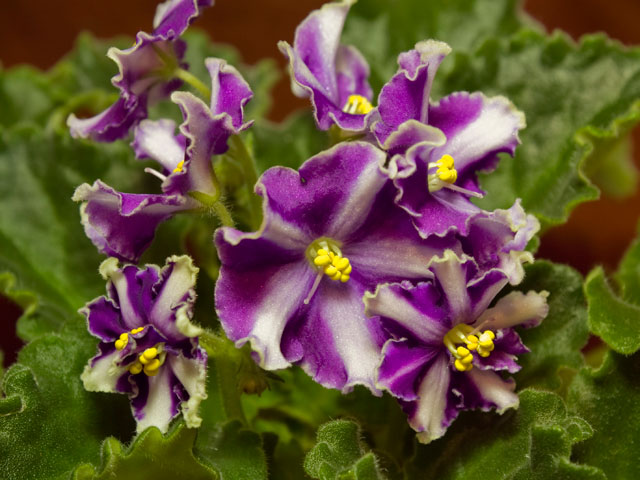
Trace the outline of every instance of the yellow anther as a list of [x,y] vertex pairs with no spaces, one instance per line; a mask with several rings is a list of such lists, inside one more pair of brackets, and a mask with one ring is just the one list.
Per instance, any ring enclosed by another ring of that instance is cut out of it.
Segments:
[[481,357],[485,357],[485,358],[489,356],[490,355],[490,351],[480,350],[479,349],[478,353]]
[[350,279],[350,276],[346,274],[342,274],[340,277],[340,282],[345,283]]
[[469,350],[461,346],[458,346],[456,350],[457,353],[462,359],[470,354]]
[[[306,251],[306,256],[314,268],[325,274],[331,279],[335,281],[346,282],[350,279],[350,275],[352,271],[352,267],[348,258],[343,257],[339,243],[331,239],[325,238],[320,238],[311,243]],[[317,281],[312,288],[312,293],[317,287]]]
[[129,371],[130,373],[135,375],[140,373],[143,369],[143,366],[138,362],[135,363],[129,367]]
[[132,329],[129,333],[136,334],[142,331],[143,329],[144,331],[144,327],[137,327],[139,328]]
[[126,344],[126,343],[119,339],[115,341],[115,348],[118,350],[122,350],[125,348]]
[[152,360],[144,367],[145,372],[150,371],[157,370],[160,366],[160,360],[156,358]]
[[447,169],[452,169],[454,166],[454,160],[452,156],[447,154],[444,154],[436,163],[438,166],[443,167]]
[[178,172],[182,171],[184,164],[184,160],[182,160],[176,167],[173,171],[174,172]]
[[475,343],[477,344],[479,340],[477,336],[472,334],[467,336],[467,340],[471,343]]
[[459,360],[455,360],[454,365],[457,370],[462,372],[471,370],[473,368],[473,364],[465,364],[463,363]]
[[479,342],[479,346],[483,348],[483,349],[487,349],[493,347],[493,342],[490,338],[489,340]]
[[493,343],[494,333],[488,330],[484,332],[478,337],[475,333],[477,330],[470,325],[462,323],[453,327],[444,337],[443,342],[447,348],[451,353],[454,360],[454,367],[459,371],[469,371],[473,365],[474,354],[476,353],[482,357],[488,357],[490,353],[495,347]]
[[157,375],[159,371],[158,369],[154,370],[150,370],[145,367],[144,369],[144,373],[148,376],[153,376]]
[[492,340],[495,339],[495,334],[491,330],[487,330],[482,334],[485,335],[486,335],[492,339]]
[[324,269],[324,273],[328,275],[329,276],[334,276],[336,272],[338,272],[337,268],[331,264]]
[[342,272],[343,274],[349,276],[352,271],[352,266],[349,264],[346,268],[342,270]]
[[466,365],[468,365],[472,363],[473,359],[473,355],[469,353],[469,354],[464,357],[465,358],[460,359],[460,362]]
[[363,115],[368,113],[373,110],[373,106],[369,100],[363,96],[355,94],[349,96],[345,105],[343,109],[344,112],[350,114],[358,114]]
[[148,348],[143,352],[142,356],[144,356],[146,360],[151,360],[155,358],[158,354],[158,352],[157,348],[153,347],[149,348]]
[[340,271],[336,271],[335,274],[330,277],[332,280],[336,281],[340,280],[342,275]]
[[317,256],[314,260],[315,265],[320,267],[328,265],[331,263],[331,259],[328,255],[324,254],[326,255],[321,255]]
[[338,270],[343,271],[350,265],[348,258],[340,257],[335,257],[333,263],[332,261],[333,264]]
[[125,342],[125,344],[128,340],[128,334],[126,333],[122,333],[119,338],[121,340]]

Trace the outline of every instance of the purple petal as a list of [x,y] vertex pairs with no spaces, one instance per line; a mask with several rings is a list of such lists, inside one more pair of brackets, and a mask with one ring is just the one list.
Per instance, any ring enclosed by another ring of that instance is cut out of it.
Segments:
[[105,342],[114,342],[125,329],[121,321],[121,315],[120,310],[112,300],[105,297],[100,297],[88,303],[79,312],[87,318],[88,324],[88,329],[90,333]]
[[81,209],[82,222],[85,232],[95,246],[104,254],[135,263],[152,241],[157,227],[162,222],[177,212],[197,207],[195,200],[175,195],[126,194],[118,192],[98,179],[93,185],[83,184],[77,188],[72,198],[75,202],[83,202]]
[[[223,118],[230,117],[232,123],[227,127],[234,135],[249,127],[252,123],[244,123],[244,106],[251,100],[253,93],[249,85],[238,71],[233,66],[227,65],[225,60],[214,58],[207,58],[204,63],[210,74],[212,81],[211,110],[213,117],[222,116]],[[216,150],[216,154],[225,153]]]
[[298,363],[319,383],[326,387],[339,389],[344,393],[351,391],[354,385],[364,385],[376,393],[375,380],[375,371],[380,362],[380,353],[385,337],[376,318],[366,318],[361,298],[363,294],[362,287],[352,280],[344,284],[323,278],[317,291],[311,300],[308,311],[302,310],[289,323],[282,341],[284,355],[289,361]]
[[165,171],[172,172],[184,158],[186,145],[186,139],[181,135],[175,135],[176,124],[172,120],[166,119],[162,119],[157,121],[148,120],[144,120],[134,129],[134,139],[131,145],[138,159],[143,159],[150,158],[161,164]]
[[144,374],[131,375],[129,380],[135,382],[138,388],[138,394],[132,397],[132,410],[137,423],[136,431],[139,433],[151,426],[157,427],[163,433],[167,432],[170,421],[179,414],[180,397],[177,393],[181,393],[182,385],[174,374],[172,369],[165,365],[161,366],[157,375],[153,376],[148,376]]
[[490,370],[483,370],[475,368],[467,372],[458,372],[454,377],[454,382],[452,382],[452,388],[458,396],[458,409],[479,409],[483,411],[488,411],[494,409],[500,414],[510,408],[516,408],[519,404],[519,397],[514,393],[515,387],[515,382],[511,378],[504,380],[496,373]]
[[432,40],[417,43],[415,49],[401,54],[398,59],[400,69],[382,89],[380,93],[378,110],[382,121],[374,126],[374,132],[380,144],[384,144],[389,135],[403,123],[409,120],[416,120],[424,124],[429,123],[429,99],[432,83],[438,68],[444,57],[452,50],[445,43]]
[[353,0],[344,0],[340,2],[324,4],[322,8],[311,13],[296,29],[293,48],[286,42],[279,42],[280,51],[289,59],[289,66],[292,85],[292,89],[297,96],[310,97],[313,105],[315,118],[320,129],[327,130],[334,123],[344,130],[361,131],[365,126],[368,115],[356,115],[343,112],[346,100],[351,94],[359,94],[370,100],[372,92],[367,82],[368,67],[363,58],[355,48],[342,46],[339,42],[346,16]]
[[167,368],[170,368],[182,387],[179,391],[184,390],[185,396],[181,400],[181,408],[187,427],[192,428],[198,428],[202,420],[198,413],[200,402],[207,397],[206,392],[206,384],[207,354],[202,348],[198,348],[196,357],[192,359],[186,358],[181,355],[167,357]]
[[96,141],[105,142],[111,142],[126,136],[132,126],[136,125],[139,121],[147,116],[147,100],[145,95],[131,98],[120,97],[115,103],[98,115],[88,118],[79,119],[73,113],[68,117],[67,122],[71,135],[75,138],[91,138]]
[[433,151],[432,158],[436,160],[447,153],[453,157],[460,181],[469,176],[475,177],[475,172],[493,169],[497,165],[498,153],[514,154],[516,146],[520,143],[518,132],[525,127],[524,114],[516,109],[512,103],[503,97],[489,98],[480,93],[457,92],[440,100],[438,104],[431,106],[429,110],[429,123],[443,131],[447,138],[447,143]]
[[441,294],[432,282],[422,282],[415,286],[407,282],[401,284],[391,284],[379,285],[374,294],[366,293],[364,297],[365,311],[368,316],[380,316],[386,328],[396,336],[409,336],[417,340],[422,345],[441,347],[445,335],[452,326],[448,317],[448,310],[441,305]]
[[505,370],[511,373],[515,373],[521,369],[517,362],[517,356],[529,352],[529,349],[524,345],[516,332],[512,329],[503,329],[497,331],[494,341],[495,348],[488,357],[475,356],[474,361],[474,365],[483,370],[491,370],[498,371]]
[[378,370],[377,381],[379,388],[386,389],[395,397],[401,400],[408,401],[418,400],[418,388],[421,375],[428,364],[439,352],[440,348],[426,348],[419,346],[414,346],[406,339],[400,340],[390,340],[385,343],[383,350],[383,359]]
[[154,34],[165,39],[170,39],[179,37],[200,14],[203,8],[213,6],[214,0],[168,0],[163,3],[158,5],[153,23],[154,29]]

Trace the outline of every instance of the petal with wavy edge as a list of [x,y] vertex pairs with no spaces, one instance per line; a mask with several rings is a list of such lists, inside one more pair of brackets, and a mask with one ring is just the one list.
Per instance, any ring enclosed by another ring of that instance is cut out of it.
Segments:
[[526,126],[524,115],[510,101],[503,97],[487,97],[480,93],[456,92],[440,100],[438,104],[432,105],[429,110],[429,123],[443,131],[447,138],[446,144],[433,150],[430,161],[434,161],[446,154],[453,156],[459,180],[471,174],[475,177],[475,172],[495,168],[498,160],[498,153],[514,154],[516,146],[520,143],[518,132]]
[[149,194],[128,194],[119,192],[97,179],[93,185],[83,184],[76,189],[72,198],[75,202],[83,202],[81,209],[81,217],[85,232],[92,242],[102,253],[135,263],[153,240],[157,226],[177,212],[198,208],[196,200],[175,195]]
[[176,125],[174,121],[167,119],[162,119],[156,121],[148,120],[144,120],[137,125],[134,131],[134,139],[131,145],[135,152],[136,158],[141,159],[151,158],[159,163],[163,167],[165,171],[172,172],[184,158],[186,145],[186,139],[181,135],[175,135]]
[[72,113],[67,119],[67,125],[73,138],[86,138],[90,137],[94,140],[104,142],[111,142],[126,136],[132,126],[136,125],[139,121],[147,116],[147,100],[145,96],[139,96],[135,98],[127,98],[121,97],[113,104],[102,112],[92,117],[86,118],[78,118]]
[[107,353],[101,354],[95,357],[86,365],[81,377],[84,387],[87,391],[98,392],[119,392],[118,384],[123,376],[130,375],[126,366],[118,364],[122,353],[111,346],[106,349]]
[[378,286],[374,293],[367,292],[364,296],[365,313],[369,316],[378,316],[383,317],[383,324],[396,336],[406,336],[407,332],[422,344],[441,347],[444,336],[451,327],[447,309],[441,305],[441,294],[432,282],[422,282],[415,286],[408,282],[404,282],[400,284],[387,284]]
[[198,428],[202,421],[198,411],[201,401],[207,398],[206,389],[207,355],[203,348],[198,348],[195,358],[186,358],[181,355],[173,355],[167,358],[168,366],[181,384],[186,392],[188,398],[182,400],[181,404],[181,408],[187,427],[192,428]]
[[[235,67],[227,64],[225,60],[214,58],[206,58],[205,65],[210,75],[212,83],[211,94],[211,112],[214,117],[222,116],[231,118],[231,125],[224,125],[229,129],[231,133],[236,134],[250,126],[252,122],[244,123],[244,106],[253,98],[253,93],[249,85]],[[216,149],[216,153],[224,153],[217,151]]]
[[519,404],[519,399],[515,391],[515,381],[512,379],[504,380],[495,372],[488,370],[474,369],[464,373],[467,377],[467,381],[475,387],[476,395],[466,395],[464,398],[464,404],[466,408],[478,408],[485,411],[495,408],[500,415],[509,408],[516,408]]
[[471,317],[471,302],[467,286],[468,280],[475,272],[475,266],[473,261],[470,257],[460,258],[451,250],[446,250],[442,256],[434,258],[430,265],[430,267],[434,274],[436,282],[442,290],[445,300],[450,312],[450,317],[453,324],[464,322]]
[[154,426],[164,433],[168,430],[169,423],[179,412],[180,399],[175,392],[183,393],[181,384],[171,369],[165,364],[159,368],[158,374],[154,376],[147,376],[143,373],[134,376],[130,376],[130,380],[136,383],[138,387],[138,393],[132,399],[132,410],[137,423],[136,433],[140,433],[148,427]]
[[533,327],[538,325],[548,314],[548,309],[547,298],[549,294],[545,291],[539,292],[530,291],[525,294],[517,291],[510,293],[498,301],[495,306],[487,310],[477,319],[476,323],[488,322],[489,328],[499,329],[512,327],[521,324],[525,327]]
[[378,110],[382,120],[374,125],[374,132],[380,145],[384,144],[391,133],[397,129],[401,124],[409,120],[416,120],[424,124],[429,123],[429,100],[432,83],[440,63],[451,50],[447,44],[433,40],[426,40],[416,44],[414,50],[402,53],[398,58],[399,70],[382,89],[379,96]]

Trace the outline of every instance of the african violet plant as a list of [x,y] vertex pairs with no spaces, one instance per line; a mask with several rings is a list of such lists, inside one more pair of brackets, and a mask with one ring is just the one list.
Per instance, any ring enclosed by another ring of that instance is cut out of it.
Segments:
[[[570,267],[533,259],[541,230],[565,220],[571,208],[632,174],[626,158],[607,153],[639,118],[640,50],[624,49],[601,36],[587,37],[577,46],[560,33],[547,38],[507,0],[435,2],[408,0],[387,10],[386,2],[341,0],[312,11],[279,47],[287,60],[293,93],[309,100],[310,109],[277,126],[265,120],[272,65],[245,66],[232,49],[211,44],[202,33],[185,31],[214,0],[170,0],[158,5],[152,33],[140,32],[130,49],[111,48],[105,60],[101,44],[82,36],[75,51],[48,74],[18,69],[1,72],[0,193],[7,205],[0,221],[2,292],[24,308],[16,330],[27,344],[3,376],[0,423],[0,468],[5,478],[391,479],[400,478],[631,478],[640,471],[637,454],[640,289],[638,243],[632,245],[615,277],[621,292],[615,294],[599,267],[584,280]],[[106,80],[110,58],[117,64],[114,96]],[[604,342],[583,353],[590,332]]]

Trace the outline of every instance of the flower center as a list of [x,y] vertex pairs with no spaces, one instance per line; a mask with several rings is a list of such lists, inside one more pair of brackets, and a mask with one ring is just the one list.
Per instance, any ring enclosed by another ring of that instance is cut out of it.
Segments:
[[437,192],[443,188],[447,188],[467,195],[481,198],[484,196],[477,192],[463,188],[459,186],[455,185],[458,175],[456,168],[455,170],[454,160],[451,155],[445,154],[438,161],[428,163],[428,169],[429,171],[427,180],[429,192]]
[[454,326],[444,337],[443,342],[452,355],[455,359],[454,364],[455,368],[459,371],[468,371],[472,369],[473,365],[473,355],[470,351],[474,351],[482,357],[488,357],[495,347],[493,341],[496,335],[490,330],[485,330],[478,338],[476,329],[469,325],[464,323]]
[[184,162],[184,160],[183,160],[181,161],[180,161],[173,171],[174,173],[177,172],[181,172],[183,168]]
[[343,108],[343,112],[350,114],[358,114],[363,115],[368,113],[373,110],[373,106],[368,99],[360,95],[355,94],[349,96]]
[[335,240],[323,237],[312,242],[306,250],[305,254],[311,265],[318,273],[311,289],[303,303],[308,304],[316,290],[322,278],[326,275],[331,279],[338,282],[345,283],[349,280],[352,267],[348,258],[343,256],[340,248],[340,244]]
[[138,358],[133,364],[129,366],[129,372],[132,374],[138,374],[143,371],[148,376],[155,376],[158,372],[160,367],[164,362],[166,354],[162,349],[162,344],[159,344],[154,347],[145,349],[138,357]]
[[115,348],[120,351],[124,349],[128,343],[129,339],[129,334],[136,334],[140,332],[145,328],[143,327],[138,327],[140,328],[133,329],[129,332],[125,332],[120,335],[119,339],[115,341]]

